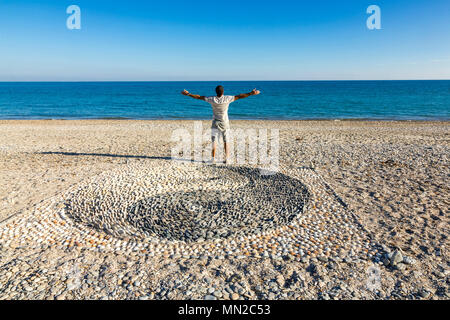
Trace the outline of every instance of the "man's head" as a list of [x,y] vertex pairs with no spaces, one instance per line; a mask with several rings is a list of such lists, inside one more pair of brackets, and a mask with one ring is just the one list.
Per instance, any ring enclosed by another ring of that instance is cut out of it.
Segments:
[[220,85],[216,87],[216,93],[218,97],[220,97],[224,94],[224,90],[223,86]]

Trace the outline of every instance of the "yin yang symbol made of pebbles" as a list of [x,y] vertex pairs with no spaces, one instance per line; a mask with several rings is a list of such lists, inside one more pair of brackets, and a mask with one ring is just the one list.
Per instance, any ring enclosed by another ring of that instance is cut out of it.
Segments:
[[119,166],[115,169],[101,173],[71,188],[64,193],[43,201],[29,214],[18,215],[0,225],[0,244],[3,249],[13,249],[19,246],[38,247],[55,246],[63,250],[76,248],[120,252],[138,251],[149,256],[194,258],[204,256],[219,258],[268,257],[275,259],[290,257],[298,260],[305,256],[321,256],[358,258],[370,258],[379,254],[377,244],[322,178],[312,169],[301,167],[281,168],[279,173],[264,176],[258,168],[238,166],[219,166],[186,162],[153,160]]
[[191,242],[251,235],[257,233],[266,232],[289,223],[298,215],[302,213],[310,195],[305,185],[299,180],[280,173],[262,175],[259,169],[244,167],[201,165],[193,165],[165,167],[143,168],[139,170],[126,170],[122,174],[104,175],[95,181],[80,187],[66,200],[67,214],[76,221],[120,238],[137,237],[141,238],[152,237],[168,240]]

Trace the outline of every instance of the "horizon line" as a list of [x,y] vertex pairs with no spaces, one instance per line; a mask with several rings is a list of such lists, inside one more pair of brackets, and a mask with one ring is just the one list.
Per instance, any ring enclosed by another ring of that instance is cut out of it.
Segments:
[[422,79],[417,79],[324,79],[304,80],[306,79],[298,80],[259,80],[20,80],[12,81],[0,80],[0,83],[76,83],[103,82],[112,82],[110,83],[119,82],[143,82],[141,83],[150,82],[326,82],[349,81],[412,81],[450,81],[450,78],[442,79]]

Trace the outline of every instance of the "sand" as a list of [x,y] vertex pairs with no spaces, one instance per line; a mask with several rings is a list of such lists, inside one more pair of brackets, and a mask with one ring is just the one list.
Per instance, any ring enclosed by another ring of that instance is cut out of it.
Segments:
[[[312,277],[300,280],[306,283],[302,289],[292,289],[293,294],[271,296],[269,291],[255,289],[259,278],[264,290],[264,269],[269,262],[250,261],[253,270],[247,278],[251,298],[278,298],[313,299],[328,298],[359,299],[422,298],[449,299],[448,277],[449,273],[448,247],[449,223],[449,184],[450,122],[315,121],[230,121],[233,128],[276,128],[280,130],[280,166],[284,168],[295,167],[313,168],[334,191],[376,242],[390,252],[399,249],[406,255],[414,259],[415,263],[399,269],[381,266],[383,287],[375,294],[353,286],[335,295],[330,293],[336,277],[327,274],[326,268],[316,274],[307,270],[309,265],[318,263],[316,259],[296,263],[286,262],[283,277],[304,273]],[[87,179],[118,166],[155,160],[168,161],[173,144],[170,140],[174,129],[183,128],[193,131],[193,121],[63,120],[15,121],[0,121],[0,222],[7,223],[17,217],[31,215],[40,203],[61,193]],[[19,285],[0,292],[2,298],[52,298],[62,296],[61,292],[51,292],[44,290],[19,292]],[[14,254],[9,253],[8,257],[3,256],[0,279],[4,284],[15,277],[6,263],[14,260]],[[156,292],[156,298],[204,298],[200,287],[198,293],[181,292],[171,297]],[[214,283],[213,262],[190,272],[208,273]],[[363,270],[363,266],[356,266],[349,263],[345,267],[344,278],[350,278],[353,270]],[[63,294],[63,298],[83,298],[79,295]],[[85,296],[100,298],[86,288]],[[140,296],[120,295],[111,298],[131,298]],[[275,262],[271,268],[275,271],[282,262]],[[236,272],[245,277],[245,273],[236,265]],[[209,121],[203,121],[204,128],[209,127]],[[155,294],[147,293],[143,296],[153,298]],[[317,275],[325,284],[317,282]]]

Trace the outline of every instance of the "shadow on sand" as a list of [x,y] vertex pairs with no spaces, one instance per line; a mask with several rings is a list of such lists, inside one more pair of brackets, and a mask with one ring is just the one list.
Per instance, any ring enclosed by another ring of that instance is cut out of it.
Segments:
[[50,152],[37,152],[37,154],[48,155],[53,155],[76,156],[86,156],[109,157],[115,158],[136,159],[143,159],[160,160],[175,161],[192,162],[196,162],[205,163],[205,162],[189,159],[177,158],[158,156],[133,155],[108,154],[106,153],[86,153],[64,152],[54,152],[48,151]]

